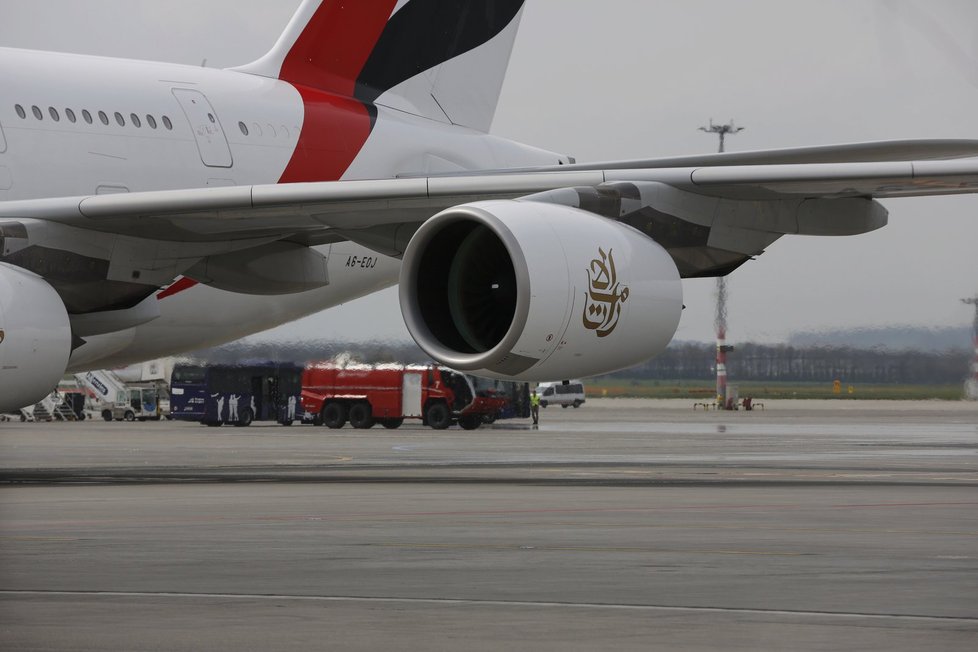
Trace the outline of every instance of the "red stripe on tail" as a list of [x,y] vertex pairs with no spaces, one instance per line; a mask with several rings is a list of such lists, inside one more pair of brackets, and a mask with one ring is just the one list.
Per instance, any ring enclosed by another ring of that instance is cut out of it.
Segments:
[[384,29],[396,4],[396,0],[324,0],[284,60],[281,69],[280,78],[293,84],[315,88],[349,97],[353,96],[355,82]]
[[294,85],[301,95],[304,106],[304,120],[295,152],[278,182],[285,183],[339,180],[349,167],[364,145],[372,130],[373,117],[366,106],[353,98],[355,82],[385,27],[396,4],[396,0],[324,0],[283,61],[279,78]]

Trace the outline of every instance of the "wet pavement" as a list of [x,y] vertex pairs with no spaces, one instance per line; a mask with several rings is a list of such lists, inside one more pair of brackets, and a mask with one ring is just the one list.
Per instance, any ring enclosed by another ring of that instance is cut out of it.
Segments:
[[595,401],[577,410],[542,409],[541,427],[507,421],[475,431],[434,431],[411,425],[395,431],[263,426],[212,429],[185,423],[0,423],[0,649],[134,650],[400,649],[545,650],[971,649],[978,643],[978,405],[963,403],[768,402],[762,412],[694,412],[690,402]]

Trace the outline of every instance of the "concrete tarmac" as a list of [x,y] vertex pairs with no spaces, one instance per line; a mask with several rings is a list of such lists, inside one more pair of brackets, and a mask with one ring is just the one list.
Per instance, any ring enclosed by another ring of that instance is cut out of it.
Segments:
[[393,431],[266,426],[212,429],[186,423],[0,423],[0,650],[501,650],[957,650],[978,648],[978,405],[965,403],[767,402],[764,412],[693,412],[690,402],[593,400],[578,410],[547,408],[537,430],[522,422],[504,422],[476,431],[434,431],[412,425]]

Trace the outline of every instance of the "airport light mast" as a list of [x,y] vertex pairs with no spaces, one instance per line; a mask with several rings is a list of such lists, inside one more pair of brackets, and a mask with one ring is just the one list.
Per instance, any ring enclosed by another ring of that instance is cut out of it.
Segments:
[[[726,354],[734,348],[726,344],[727,316],[727,290],[725,277],[718,275],[716,284],[717,290],[717,299],[715,325],[717,336],[717,344],[715,365],[716,369],[717,408],[728,409],[727,396],[727,385]],[[698,127],[701,131],[718,134],[719,140],[719,153],[723,153],[725,149],[725,135],[738,133],[745,128],[735,126],[733,120],[726,124],[720,125],[714,124],[712,117],[708,127]]]
[[978,400],[978,294],[974,297],[961,299],[963,303],[975,306],[975,314],[973,326],[973,340],[975,351],[975,355],[971,367],[971,376],[966,382],[965,389],[966,397],[973,400]]

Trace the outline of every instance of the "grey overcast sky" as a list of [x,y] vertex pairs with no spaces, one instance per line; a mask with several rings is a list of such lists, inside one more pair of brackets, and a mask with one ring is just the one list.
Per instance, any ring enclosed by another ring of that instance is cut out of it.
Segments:
[[[576,156],[580,162],[715,151],[717,139],[696,129],[710,120],[734,119],[747,130],[727,140],[730,151],[903,138],[978,138],[978,4],[972,0],[826,0],[804,2],[787,0],[600,0],[529,0],[492,131],[496,134]],[[777,341],[798,330],[897,325],[936,327],[969,324],[973,312],[958,299],[978,293],[978,196],[889,200],[890,225],[878,232],[849,238],[786,237],[730,276],[730,340]],[[273,44],[299,0],[84,0],[3,0],[0,45],[169,61],[222,68],[256,59]],[[406,338],[393,289],[258,336],[275,337]],[[685,281],[685,311],[677,339],[712,339],[714,280]]]

